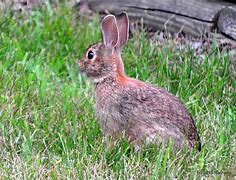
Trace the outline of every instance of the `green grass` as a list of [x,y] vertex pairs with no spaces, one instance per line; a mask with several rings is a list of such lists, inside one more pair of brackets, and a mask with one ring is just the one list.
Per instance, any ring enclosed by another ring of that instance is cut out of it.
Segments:
[[168,46],[159,47],[146,39],[144,32],[137,32],[124,49],[123,57],[128,75],[165,88],[182,99],[195,118],[204,148],[200,153],[185,149],[177,152],[170,149],[165,150],[161,147],[149,146],[138,152],[124,139],[117,142],[114,148],[106,147],[97,119],[94,115],[94,103],[93,86],[86,78],[81,76],[78,71],[77,63],[89,45],[100,40],[99,18],[94,18],[93,22],[88,22],[84,19],[76,19],[76,12],[65,6],[34,12],[27,16],[5,14],[0,17],[0,151],[0,178],[13,179],[13,178],[26,179],[40,178],[63,179],[69,178],[73,179],[110,178],[130,179],[187,178],[191,179],[203,177],[208,178],[231,178],[235,177],[236,161],[236,107],[235,80],[230,71],[230,56],[223,54],[202,59],[194,55],[193,51],[174,51]]

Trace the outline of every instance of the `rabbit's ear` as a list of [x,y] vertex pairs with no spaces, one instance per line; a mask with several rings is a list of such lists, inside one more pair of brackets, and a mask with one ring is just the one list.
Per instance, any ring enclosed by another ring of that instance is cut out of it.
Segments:
[[128,41],[129,29],[129,21],[128,16],[126,12],[124,12],[120,14],[117,18],[117,22],[119,34],[119,41],[117,45],[118,48],[122,48],[124,44]]
[[101,23],[101,28],[103,36],[103,42],[106,47],[110,49],[114,48],[117,45],[119,37],[118,32],[117,23],[115,18],[116,17],[112,15],[109,15],[105,16]]

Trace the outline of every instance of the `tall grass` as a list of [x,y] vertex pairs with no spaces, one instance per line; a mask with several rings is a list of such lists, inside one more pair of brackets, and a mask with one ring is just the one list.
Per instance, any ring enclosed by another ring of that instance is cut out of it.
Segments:
[[8,179],[16,178],[20,179],[45,178],[57,179],[76,178],[98,179],[111,178],[129,179],[188,178],[235,178],[236,158],[236,108],[235,80],[229,69],[231,57],[226,55],[201,58],[194,55],[193,51],[173,51],[167,47],[160,47],[146,39],[144,32],[136,32],[123,51],[123,57],[126,68],[126,73],[130,76],[164,87],[181,98],[195,118],[204,148],[200,153],[186,149],[177,152],[170,149],[165,150],[161,147],[149,146],[140,151],[136,152],[126,139],[122,139],[112,148],[106,146],[98,123],[94,113],[94,106],[93,85],[78,73],[77,61],[83,54],[89,45],[100,40],[99,18],[95,17],[92,22],[76,18],[76,12],[72,9],[65,6],[49,8],[39,11],[34,11],[26,16],[17,14],[7,13],[0,17],[0,151],[0,177]]

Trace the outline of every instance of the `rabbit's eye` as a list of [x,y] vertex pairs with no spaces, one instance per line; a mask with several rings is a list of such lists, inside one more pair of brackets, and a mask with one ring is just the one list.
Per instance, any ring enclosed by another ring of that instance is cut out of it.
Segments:
[[89,50],[87,57],[88,55],[88,59],[91,59],[89,60],[93,59],[94,55],[94,52],[90,50],[90,52]]

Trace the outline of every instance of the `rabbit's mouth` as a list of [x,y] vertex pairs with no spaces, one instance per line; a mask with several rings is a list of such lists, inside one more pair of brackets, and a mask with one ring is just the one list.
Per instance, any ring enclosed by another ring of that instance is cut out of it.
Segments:
[[84,74],[85,73],[85,69],[80,67],[79,66],[79,71]]
[[85,68],[81,60],[80,62],[79,60],[78,65],[79,70],[81,73],[85,73]]
[[79,72],[83,75],[87,76],[87,77],[92,79],[100,76],[100,72],[98,72],[93,69],[89,67],[85,67],[82,63],[79,63]]

